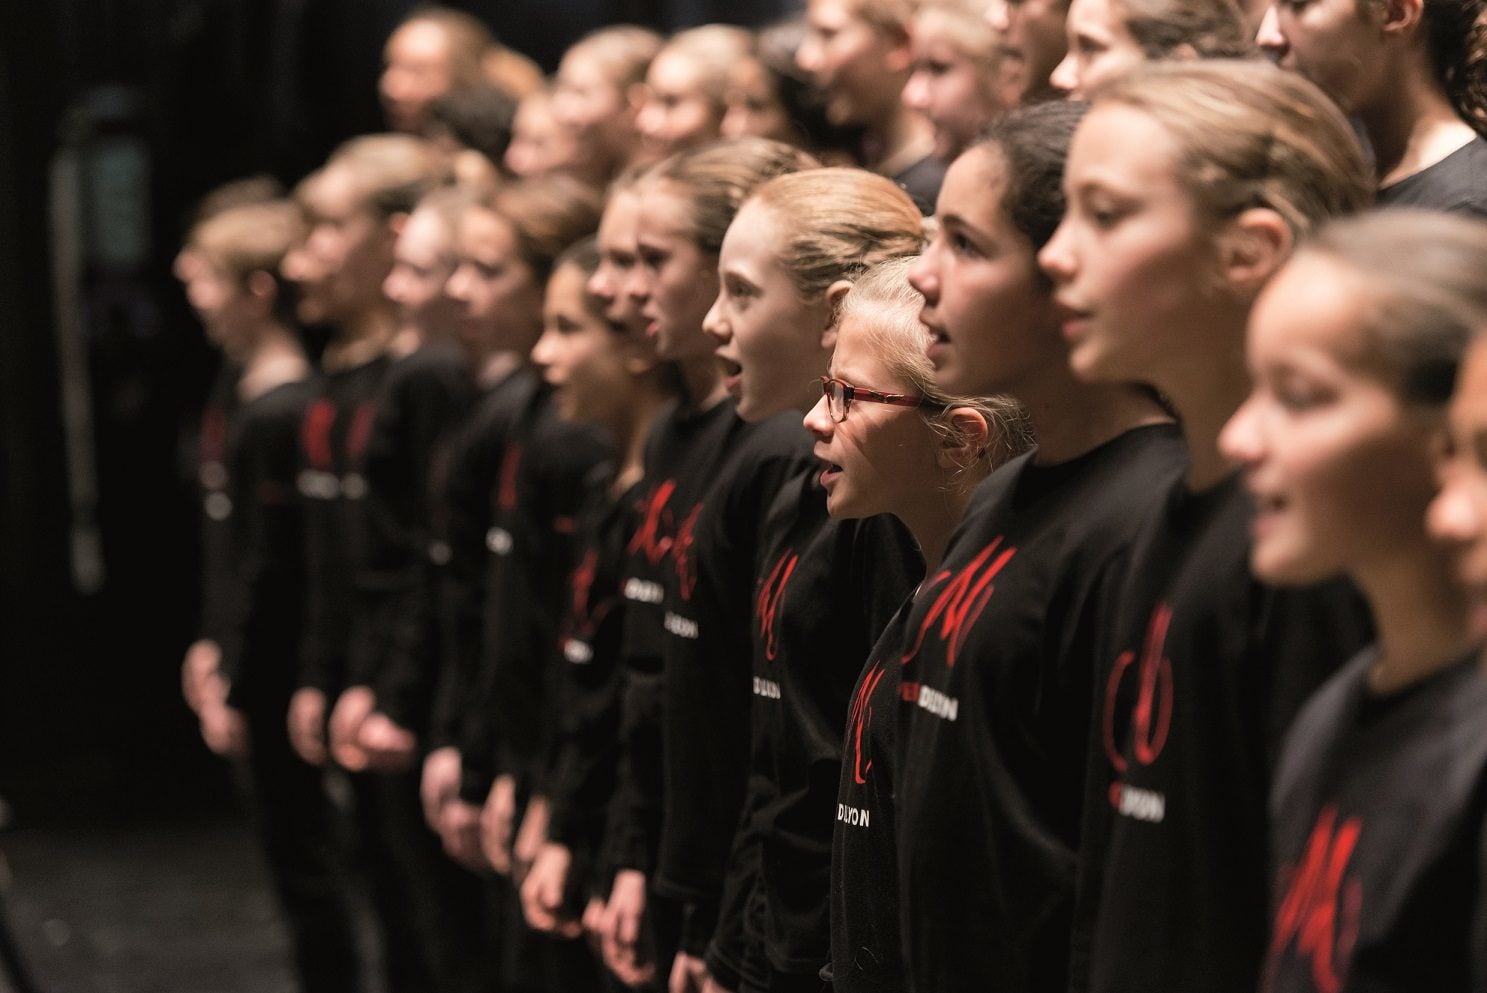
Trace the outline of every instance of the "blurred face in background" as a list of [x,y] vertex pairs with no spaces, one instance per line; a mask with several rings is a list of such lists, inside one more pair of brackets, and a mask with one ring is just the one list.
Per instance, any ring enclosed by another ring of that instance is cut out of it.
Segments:
[[384,293],[399,307],[401,322],[430,338],[443,338],[452,335],[458,322],[458,305],[445,291],[455,265],[454,243],[444,219],[433,209],[414,210],[405,223],[394,247],[393,267],[384,284]]
[[770,73],[757,59],[749,58],[740,62],[725,100],[727,108],[722,121],[722,135],[727,138],[758,137],[793,143],[798,141],[792,122],[776,90]]
[[722,110],[705,90],[705,70],[689,55],[675,51],[663,51],[652,63],[647,74],[645,96],[636,120],[646,154],[656,160],[686,149],[704,144],[721,136]]
[[511,351],[528,352],[541,328],[543,288],[534,271],[520,255],[515,230],[503,217],[491,210],[477,207],[467,210],[461,218],[456,239],[457,263],[446,289],[458,306],[460,341],[470,358],[477,361],[494,352]]
[[511,173],[520,178],[524,178],[553,173],[574,171],[579,158],[579,147],[574,132],[560,121],[554,111],[555,99],[545,91],[538,91],[521,100],[513,122],[512,137],[505,155],[505,165]]
[[827,115],[833,124],[875,126],[892,116],[900,98],[904,76],[909,69],[911,54],[907,35],[887,32],[863,19],[852,0],[810,0],[807,13],[808,32],[797,53],[797,63],[825,94]]
[[340,324],[381,304],[382,285],[391,267],[394,236],[391,226],[368,205],[352,169],[332,162],[307,181],[300,191],[300,201],[306,217],[307,235],[302,243],[289,251],[280,267],[284,277],[296,286],[298,319],[307,324]]
[[427,121],[428,106],[436,98],[448,92],[453,83],[449,42],[442,27],[428,21],[412,21],[398,28],[389,39],[384,50],[384,68],[379,81],[379,92],[390,129],[421,134]]

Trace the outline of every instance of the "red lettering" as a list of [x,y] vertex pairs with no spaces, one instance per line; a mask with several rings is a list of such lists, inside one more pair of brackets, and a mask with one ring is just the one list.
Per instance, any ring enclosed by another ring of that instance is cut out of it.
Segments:
[[516,510],[519,503],[517,480],[524,452],[522,444],[509,444],[503,456],[498,485],[497,506],[500,511],[509,512]]
[[665,526],[670,523],[670,515],[665,508],[676,486],[675,481],[668,479],[652,489],[641,503],[640,509],[642,522],[627,547],[628,555],[643,554],[652,567],[656,565],[671,551],[672,537],[665,533]]
[[301,446],[308,463],[317,470],[330,471],[332,466],[332,455],[330,439],[330,432],[337,415],[336,407],[328,398],[316,399],[306,410],[301,431]]
[[853,729],[854,751],[854,782],[860,785],[866,783],[866,773],[870,771],[873,763],[870,756],[864,761],[863,735],[865,726],[870,724],[872,715],[871,698],[885,674],[881,663],[875,663],[865,677],[853,701],[849,718]]
[[372,402],[361,404],[356,410],[347,437],[347,452],[353,464],[359,462],[368,445],[375,420],[376,408]]
[[1362,896],[1361,888],[1355,880],[1348,887],[1344,904],[1344,879],[1363,826],[1358,818],[1345,819],[1333,832],[1338,810],[1331,804],[1321,810],[1300,863],[1292,868],[1285,895],[1277,908],[1266,974],[1273,977],[1279,958],[1294,940],[1299,957],[1310,957],[1312,977],[1320,993],[1338,993],[1346,979],[1347,967],[1356,936]]
[[699,501],[677,530],[672,547],[672,552],[678,583],[678,591],[683,601],[690,601],[697,581],[692,553],[695,542],[695,527],[703,506]]
[[[1161,753],[1169,736],[1173,702],[1173,672],[1170,660],[1163,655],[1166,635],[1171,623],[1172,611],[1167,604],[1159,604],[1152,615],[1140,661],[1137,700],[1132,713],[1131,741],[1134,754],[1140,765],[1150,765]],[[1119,655],[1108,680],[1104,712],[1103,733],[1106,754],[1117,772],[1124,772],[1129,764],[1117,736],[1115,724],[1118,690],[1126,674],[1136,660],[1135,652],[1127,651]]]
[[798,563],[799,557],[787,549],[763,581],[756,599],[756,616],[758,620],[760,637],[764,641],[766,658],[772,662],[776,657],[777,645],[775,621],[778,609],[784,598],[786,586]]
[[[917,640],[903,658],[905,662],[917,655],[931,627],[939,621],[938,636],[946,646],[946,663],[949,668],[954,666],[967,633],[974,625],[995,591],[993,580],[1016,554],[1014,546],[999,551],[1003,539],[999,536],[985,548],[938,594],[921,626]],[[936,583],[950,574],[946,572],[937,577]]]

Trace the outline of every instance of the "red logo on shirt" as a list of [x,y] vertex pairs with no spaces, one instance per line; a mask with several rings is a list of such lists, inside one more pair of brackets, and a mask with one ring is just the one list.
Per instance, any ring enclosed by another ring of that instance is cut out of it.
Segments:
[[517,479],[524,452],[520,443],[508,446],[503,456],[498,487],[497,506],[500,511],[509,512],[516,510],[519,502],[518,495]]
[[1337,809],[1331,804],[1322,809],[1300,863],[1293,867],[1276,914],[1270,948],[1267,986],[1271,986],[1278,959],[1294,941],[1298,956],[1310,958],[1313,981],[1320,993],[1338,993],[1346,979],[1348,965],[1357,933],[1362,901],[1361,884],[1345,877],[1362,829],[1360,818],[1350,818],[1337,825]]
[[336,407],[328,398],[316,399],[306,410],[301,428],[301,445],[307,460],[313,468],[323,471],[330,471],[332,464],[332,455],[330,432],[337,415]]
[[[1171,607],[1159,603],[1151,618],[1142,654],[1139,658],[1137,699],[1132,714],[1131,740],[1133,754],[1141,765],[1150,765],[1162,752],[1170,731],[1173,702],[1173,674],[1171,661],[1163,655],[1165,640],[1172,616]],[[1118,689],[1136,660],[1135,652],[1127,650],[1119,655],[1108,680],[1103,725],[1105,751],[1117,772],[1123,772],[1129,766],[1115,729],[1115,714]]]
[[672,551],[678,583],[678,591],[684,601],[690,601],[697,582],[692,552],[695,541],[695,527],[704,504],[699,502],[681,524],[677,531],[672,547]]
[[628,555],[643,554],[652,567],[656,565],[671,551],[672,537],[665,532],[671,518],[666,506],[676,487],[675,480],[668,479],[653,488],[640,505],[642,523],[632,538],[627,548]]
[[360,460],[369,443],[376,414],[376,407],[373,402],[362,403],[356,410],[347,437],[347,451],[353,463]]
[[226,415],[221,407],[213,405],[204,409],[201,422],[199,462],[203,464],[221,463],[225,454],[226,432]]
[[570,622],[576,635],[586,639],[592,637],[612,607],[611,599],[606,598],[591,604],[593,586],[597,578],[598,560],[598,549],[589,547],[571,576],[572,601],[570,611]]
[[875,662],[864,678],[852,704],[849,720],[852,731],[854,751],[854,782],[860,785],[866,783],[866,774],[871,770],[873,762],[870,756],[864,759],[864,728],[871,724],[872,712],[871,698],[885,675],[881,662]]
[[[968,631],[975,623],[996,589],[993,580],[1015,555],[1016,547],[1001,548],[1004,538],[998,537],[987,546],[957,575],[939,593],[921,626],[917,640],[903,658],[904,663],[917,655],[932,625],[939,621],[938,636],[946,646],[946,665],[953,668]],[[951,576],[947,570],[936,577],[932,588]]]
[[762,582],[756,601],[756,616],[759,626],[759,633],[765,644],[766,659],[772,661],[776,658],[777,644],[775,622],[778,609],[783,600],[786,587],[799,561],[799,557],[787,549],[774,566],[769,574]]

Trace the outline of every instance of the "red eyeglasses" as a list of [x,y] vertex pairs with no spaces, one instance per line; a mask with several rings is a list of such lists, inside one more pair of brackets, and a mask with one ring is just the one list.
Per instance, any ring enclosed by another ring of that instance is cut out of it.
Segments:
[[834,422],[840,423],[844,421],[851,403],[855,401],[878,403],[904,407],[922,408],[933,411],[945,410],[944,405],[920,396],[882,392],[855,386],[838,379],[821,376],[822,391],[827,403],[827,412]]

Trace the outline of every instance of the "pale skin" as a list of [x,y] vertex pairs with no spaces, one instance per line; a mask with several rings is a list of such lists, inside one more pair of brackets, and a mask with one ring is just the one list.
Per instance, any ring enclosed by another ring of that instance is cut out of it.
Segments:
[[1371,362],[1363,332],[1367,309],[1376,305],[1362,276],[1329,260],[1305,253],[1279,275],[1256,304],[1248,350],[1256,388],[1223,430],[1222,447],[1242,468],[1256,506],[1251,565],[1262,579],[1280,583],[1312,582],[1340,573],[1354,581],[1369,603],[1377,631],[1378,658],[1367,678],[1375,693],[1394,693],[1443,669],[1480,641],[1471,629],[1468,594],[1455,579],[1451,549],[1426,537],[1427,508],[1436,492],[1432,445],[1444,423],[1441,408],[1403,400],[1379,362]]
[[1478,638],[1487,638],[1487,339],[1478,338],[1466,351],[1449,411],[1449,439],[1437,470],[1441,489],[1429,509],[1428,523],[1431,536],[1452,553],[1458,583],[1466,590],[1471,606],[1471,629]]
[[1038,259],[1055,284],[1074,373],[1091,382],[1142,381],[1164,392],[1180,416],[1190,453],[1187,484],[1196,491],[1214,486],[1233,470],[1217,444],[1220,430],[1251,389],[1243,358],[1245,326],[1256,295],[1289,255],[1294,240],[1285,219],[1269,208],[1252,208],[1215,227],[1199,221],[1199,209],[1173,172],[1178,147],[1155,120],[1141,111],[1113,104],[1097,106],[1081,125],[1072,143],[1066,177],[1070,205],[1060,226]]

